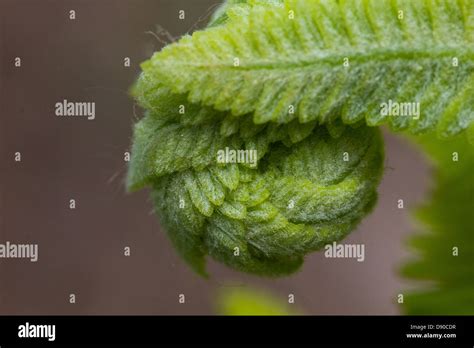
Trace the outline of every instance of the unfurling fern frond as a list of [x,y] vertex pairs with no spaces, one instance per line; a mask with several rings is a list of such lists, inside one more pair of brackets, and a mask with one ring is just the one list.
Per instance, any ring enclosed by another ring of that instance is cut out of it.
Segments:
[[[343,0],[299,0],[273,1],[271,6],[261,1],[234,1],[225,14],[220,14],[216,19],[219,25],[183,38],[178,43],[168,46],[143,65],[144,74],[157,83],[163,84],[176,93],[187,93],[190,101],[211,106],[218,110],[232,112],[236,117],[251,113],[256,124],[269,122],[286,123],[296,119],[302,123],[314,121],[323,124],[340,117],[346,125],[364,121],[371,126],[389,123],[394,130],[408,130],[414,134],[435,129],[442,136],[454,135],[467,128],[474,119],[474,0]],[[394,117],[381,110],[381,105],[390,101],[401,103],[419,103],[419,114],[414,117]]]
[[[170,107],[163,96],[163,104],[135,126],[133,154],[128,177],[129,189],[137,189],[147,185],[152,185],[155,206],[170,237],[181,254],[198,273],[205,274],[205,256],[209,255],[239,270],[264,275],[281,275],[293,272],[299,267],[305,254],[321,248],[328,243],[342,239],[368,213],[375,203],[377,186],[382,172],[383,150],[379,130],[366,127],[354,129],[348,127],[335,139],[325,127],[309,128],[297,124],[280,125],[272,124],[256,128],[251,121],[241,123],[230,131],[212,117],[205,117],[197,124],[189,124],[178,116],[178,104]],[[225,149],[255,151],[255,163],[218,164],[217,152]]]
[[[383,146],[379,129],[367,127],[387,123],[396,130],[408,130],[413,133],[436,130],[441,137],[458,133],[469,127],[473,134],[474,104],[474,0],[229,0],[212,18],[210,27],[165,48],[142,65],[143,73],[132,91],[139,104],[147,110],[146,116],[135,126],[133,151],[128,176],[128,189],[134,190],[147,186],[151,187],[155,207],[172,241],[185,260],[200,274],[205,274],[205,259],[208,255],[236,269],[262,275],[278,276],[291,273],[298,269],[307,253],[344,238],[373,207],[383,168]],[[390,102],[420,104],[418,117],[393,117],[380,111],[382,104]],[[255,152],[252,163],[222,163],[218,160],[220,151]]]

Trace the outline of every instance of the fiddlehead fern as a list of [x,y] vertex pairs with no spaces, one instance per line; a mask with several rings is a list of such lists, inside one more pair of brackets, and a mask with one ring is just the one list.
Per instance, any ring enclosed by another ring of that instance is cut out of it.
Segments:
[[[357,1],[264,0],[244,1],[230,1],[213,18],[210,27],[165,48],[142,65],[143,72],[132,93],[148,113],[135,127],[132,161],[129,168],[128,187],[133,190],[148,186],[152,188],[155,207],[178,251],[198,273],[205,274],[205,256],[209,255],[237,269],[258,274],[277,276],[294,272],[301,264],[305,254],[346,236],[373,207],[383,164],[383,145],[378,129],[366,127],[387,123],[394,129],[416,133],[435,130],[442,136],[458,133],[469,127],[472,120],[474,68],[473,54],[474,6],[472,1]],[[380,112],[380,104],[392,99],[414,100],[425,106],[417,118],[387,116]],[[255,153],[254,161],[242,163],[219,163],[219,153],[223,150],[234,153]],[[406,20],[401,22],[399,8]]]

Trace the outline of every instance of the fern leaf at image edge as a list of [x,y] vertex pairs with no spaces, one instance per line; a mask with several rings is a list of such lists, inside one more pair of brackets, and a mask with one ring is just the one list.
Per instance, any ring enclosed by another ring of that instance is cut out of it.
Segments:
[[442,141],[426,135],[415,140],[431,160],[434,168],[435,182],[428,202],[417,210],[415,216],[422,224],[422,229],[408,240],[416,258],[406,263],[402,269],[402,275],[413,280],[423,281],[416,290],[405,291],[403,307],[404,312],[409,314],[468,315],[474,314],[474,228],[472,215],[474,211],[474,153],[472,145],[462,136]]

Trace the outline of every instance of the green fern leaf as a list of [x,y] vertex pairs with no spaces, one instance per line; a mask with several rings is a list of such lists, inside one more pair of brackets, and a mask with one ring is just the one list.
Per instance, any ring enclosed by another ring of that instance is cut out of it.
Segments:
[[472,223],[472,215],[474,211],[474,181],[472,177],[474,170],[474,153],[465,138],[460,137],[446,141],[435,141],[432,136],[424,136],[420,141],[423,147],[435,162],[436,168],[436,185],[429,202],[418,211],[416,215],[425,227],[423,232],[416,235],[411,239],[410,243],[417,253],[417,258],[403,267],[403,274],[407,277],[428,282],[423,288],[405,295],[404,310],[409,314],[468,315],[474,314],[474,227]]
[[[228,18],[221,24],[193,34],[165,48],[142,66],[145,76],[177,93],[184,93],[191,102],[199,102],[222,111],[231,111],[234,116],[241,116],[251,113],[256,124],[269,122],[286,123],[296,119],[303,123],[314,121],[323,124],[340,117],[346,125],[363,121],[372,126],[388,123],[394,130],[408,130],[414,134],[436,129],[440,136],[449,136],[465,130],[474,120],[474,0],[344,0],[286,0],[279,6],[264,6],[256,0],[248,5],[232,5],[225,14]],[[381,105],[391,100],[398,103],[419,103],[420,110],[419,117],[397,117],[381,112]],[[144,91],[151,86],[137,86]]]

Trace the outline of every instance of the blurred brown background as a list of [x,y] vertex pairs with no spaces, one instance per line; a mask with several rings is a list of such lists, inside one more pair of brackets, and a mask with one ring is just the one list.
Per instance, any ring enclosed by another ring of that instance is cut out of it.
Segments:
[[[387,148],[386,168],[377,208],[345,242],[365,244],[366,259],[361,264],[353,259],[325,259],[321,252],[308,256],[302,271],[290,277],[279,279],[264,279],[235,272],[210,260],[209,264],[210,280],[205,280],[192,273],[178,256],[160,228],[158,219],[151,214],[152,207],[147,192],[129,195],[124,192],[125,161],[124,152],[129,150],[132,125],[141,112],[126,93],[139,71],[139,63],[161,48],[164,41],[205,25],[207,16],[219,0],[43,0],[0,0],[0,17],[0,243],[39,243],[39,261],[0,259],[0,314],[215,314],[215,294],[219,288],[227,286],[248,286],[265,290],[286,302],[289,293],[294,293],[298,310],[310,314],[397,314],[396,295],[407,286],[397,276],[397,268],[408,255],[404,242],[413,229],[407,208],[420,202],[428,187],[428,169],[421,157],[406,141],[386,134]],[[95,101],[96,119],[56,117],[54,105],[64,99],[71,101]],[[397,199],[405,199],[405,210],[397,209]],[[131,57],[131,68],[123,67],[124,57]],[[69,199],[76,199],[77,209],[69,210]],[[186,294],[186,304],[178,304],[179,293]],[[21,57],[22,67],[14,67],[14,57]],[[131,246],[131,257],[125,257],[123,251],[126,246]],[[69,304],[69,293],[76,294],[76,304]],[[69,10],[76,10],[76,20],[69,20]],[[178,10],[185,10],[185,20],[178,20]],[[13,161],[17,151],[22,153],[22,162]]]

